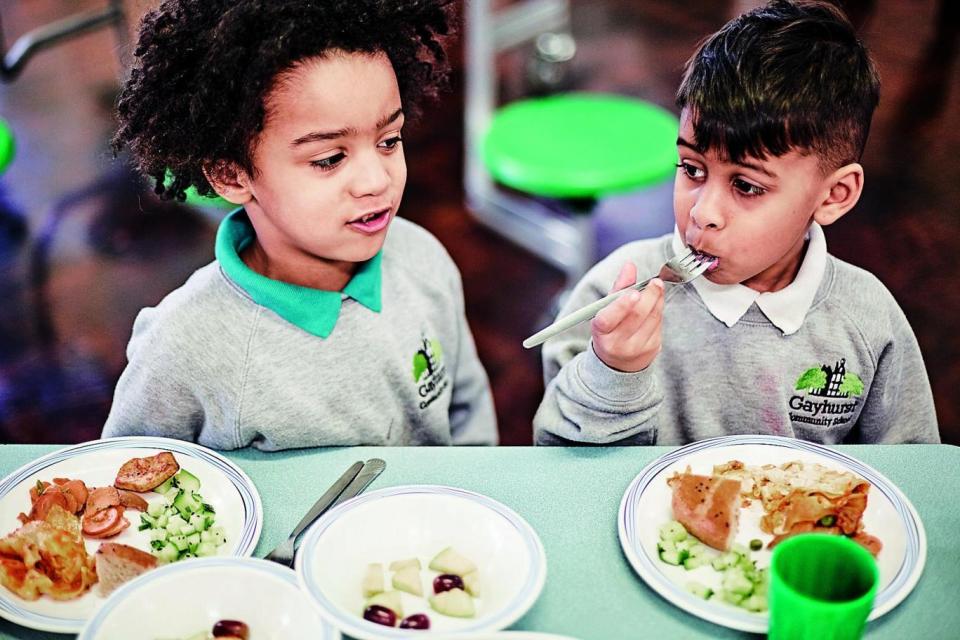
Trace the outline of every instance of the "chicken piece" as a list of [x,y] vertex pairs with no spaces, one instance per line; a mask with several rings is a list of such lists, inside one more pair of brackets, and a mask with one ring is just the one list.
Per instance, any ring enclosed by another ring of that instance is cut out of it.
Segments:
[[84,515],[91,515],[111,507],[117,506],[121,504],[121,498],[118,489],[114,487],[98,487],[90,490],[84,511]]
[[688,472],[682,474],[676,474],[667,481],[673,491],[672,504],[674,518],[678,521],[693,535],[703,543],[720,550],[728,550],[735,537],[739,520],[739,507],[740,482],[732,479],[710,476],[695,475]]
[[120,489],[125,489],[137,492],[146,492],[152,490],[177,473],[180,467],[172,453],[168,452],[162,452],[154,456],[142,458],[134,458],[124,463],[118,472],[114,486]]
[[58,600],[68,600],[77,598],[87,591],[97,580],[94,560],[87,553],[82,541],[78,541],[67,532],[42,521],[32,521],[0,540],[0,584],[26,600],[36,600],[44,594]]
[[[42,493],[36,492],[36,498],[32,503],[31,509],[29,514],[20,513],[17,518],[24,524],[33,521],[41,521],[45,520],[51,508],[55,506],[59,507],[69,512],[68,499],[64,493],[55,488],[50,488],[49,483],[45,483],[46,485]],[[31,489],[32,496],[36,489]]]
[[83,534],[92,538],[107,538],[117,535],[127,528],[130,524],[128,520],[123,516],[124,512],[124,506],[111,506],[107,508],[93,513],[88,512],[83,516],[82,525]]
[[127,508],[138,510],[142,512],[146,512],[149,504],[138,494],[134,492],[126,490],[118,490],[121,505]]
[[82,480],[75,480],[64,478],[54,478],[53,483],[58,486],[63,493],[74,498],[76,502],[76,506],[72,510],[73,513],[78,513],[83,509],[88,497],[88,489]]

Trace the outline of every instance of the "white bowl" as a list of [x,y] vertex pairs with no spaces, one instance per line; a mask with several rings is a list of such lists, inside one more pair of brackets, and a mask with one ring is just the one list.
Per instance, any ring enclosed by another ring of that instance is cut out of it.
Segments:
[[[412,638],[438,634],[459,637],[472,633],[496,631],[509,626],[529,610],[541,592],[546,577],[546,560],[541,540],[527,522],[503,504],[485,496],[457,488],[423,485],[395,487],[371,492],[345,502],[321,517],[308,531],[297,556],[296,569],[300,582],[327,620],[350,636],[365,640],[388,638]],[[472,618],[454,618],[434,612],[426,599],[402,593],[403,614],[426,613],[431,621],[430,631],[389,628],[362,619],[365,602],[361,584],[369,563],[382,563],[388,590],[392,575],[387,566],[393,561],[417,556],[422,564],[421,576],[425,595],[430,593],[433,578],[439,573],[426,568],[430,560],[447,546],[476,563],[480,576],[481,596],[475,600],[476,616]]]
[[156,640],[162,638],[185,638],[197,633],[210,630],[215,622],[222,619],[241,620],[249,626],[251,638],[258,640],[340,640],[340,634],[320,617],[308,598],[299,588],[293,571],[274,562],[251,558],[201,558],[167,565],[145,573],[116,590],[88,622],[77,640]]

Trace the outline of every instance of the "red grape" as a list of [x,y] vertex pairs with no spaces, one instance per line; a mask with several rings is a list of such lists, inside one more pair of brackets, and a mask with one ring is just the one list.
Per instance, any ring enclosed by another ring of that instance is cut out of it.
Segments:
[[385,626],[394,627],[397,621],[397,616],[394,611],[386,607],[379,605],[371,605],[364,610],[363,618],[371,622]]
[[214,638],[229,637],[234,637],[246,640],[249,636],[249,631],[248,627],[244,622],[233,620],[220,620],[213,625],[212,634]]
[[425,614],[419,613],[417,614],[413,614],[402,620],[399,626],[404,629],[430,629],[430,618]]
[[434,579],[433,584],[434,593],[438,594],[455,588],[463,590],[464,586],[463,580],[460,576],[452,574],[441,574]]

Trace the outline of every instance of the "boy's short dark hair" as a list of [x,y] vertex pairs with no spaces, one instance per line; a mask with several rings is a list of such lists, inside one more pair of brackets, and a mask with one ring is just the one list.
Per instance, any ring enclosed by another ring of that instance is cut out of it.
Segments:
[[866,143],[873,112],[879,101],[879,76],[865,48],[857,38],[853,26],[838,8],[825,2],[776,0],[728,22],[721,30],[707,38],[689,60],[675,101],[680,109],[688,108],[693,116],[696,147],[703,151],[712,150],[738,163],[746,156],[761,158],[783,155],[792,149],[819,154],[822,169],[828,171],[860,159]]
[[[396,73],[405,113],[414,116],[423,97],[435,95],[446,79],[447,63],[439,38],[450,31],[453,18],[448,9],[453,0],[164,0],[158,8],[146,14],[141,24],[135,64],[117,102],[120,127],[114,139],[114,150],[130,147],[142,172],[156,181],[156,194],[181,201],[192,184],[202,196],[214,193],[202,170],[228,161],[254,174],[251,157],[254,143],[265,122],[265,102],[279,74],[295,67],[298,62],[335,50],[356,53],[386,53]],[[164,185],[167,170],[176,178]]]

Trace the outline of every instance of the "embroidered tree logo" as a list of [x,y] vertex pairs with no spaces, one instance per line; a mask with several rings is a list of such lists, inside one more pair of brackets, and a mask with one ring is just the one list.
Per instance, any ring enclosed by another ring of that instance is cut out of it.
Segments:
[[414,356],[413,361],[413,377],[415,382],[419,382],[425,374],[428,376],[432,376],[442,361],[442,349],[440,344],[437,340],[433,340],[423,337],[421,347]]
[[863,393],[864,387],[862,380],[854,373],[845,371],[845,359],[841,359],[834,367],[824,365],[807,369],[798,379],[795,385],[795,390],[804,390],[812,395],[834,397],[840,397],[859,396]]

